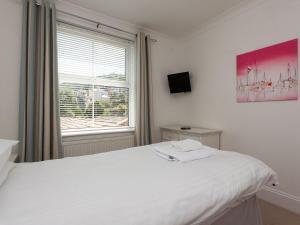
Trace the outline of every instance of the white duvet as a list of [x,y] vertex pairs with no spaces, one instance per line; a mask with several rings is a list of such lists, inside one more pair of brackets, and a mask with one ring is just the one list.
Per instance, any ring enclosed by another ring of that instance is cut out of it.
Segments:
[[275,173],[263,163],[251,157],[232,152],[219,151],[215,156],[185,163],[175,162],[164,160],[152,152],[153,146],[145,146],[131,149],[81,157],[68,158],[37,163],[19,164],[11,172],[8,179],[0,189],[0,225],[180,225],[203,224],[217,214],[221,213],[238,202],[254,194],[265,184],[269,182],[277,182]]

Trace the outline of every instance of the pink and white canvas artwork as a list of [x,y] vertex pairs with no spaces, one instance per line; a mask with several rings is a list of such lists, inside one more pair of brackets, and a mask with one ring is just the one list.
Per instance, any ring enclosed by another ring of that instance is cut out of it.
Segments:
[[271,101],[294,100],[298,100],[298,40],[294,39],[286,42],[261,49],[243,54],[237,56],[237,102],[248,102]]

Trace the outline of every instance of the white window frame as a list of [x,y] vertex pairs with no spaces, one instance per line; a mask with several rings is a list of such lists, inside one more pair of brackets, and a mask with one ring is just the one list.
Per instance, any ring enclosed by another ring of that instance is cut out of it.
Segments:
[[[62,136],[68,136],[85,135],[94,134],[109,133],[130,132],[134,132],[135,128],[136,120],[136,95],[137,91],[136,80],[136,36],[130,40],[126,37],[126,39],[122,37],[112,33],[112,37],[108,34],[102,34],[99,31],[99,39],[109,42],[115,46],[118,46],[125,49],[125,70],[126,80],[122,81],[98,78],[94,77],[90,77],[84,78],[80,77],[74,78],[74,75],[68,74],[58,74],[59,78],[59,83],[64,82],[70,82],[80,84],[100,85],[103,86],[118,87],[122,88],[123,87],[128,88],[129,92],[128,107],[128,114],[129,126],[116,127],[108,128],[90,128],[74,129],[62,130]],[[64,20],[58,19],[58,23],[64,23],[71,26],[79,27],[79,28],[97,32],[98,31],[87,26],[86,27],[75,23]]]

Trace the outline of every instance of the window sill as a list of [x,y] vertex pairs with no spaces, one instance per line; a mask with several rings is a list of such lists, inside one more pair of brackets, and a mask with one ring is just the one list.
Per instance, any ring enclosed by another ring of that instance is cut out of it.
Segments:
[[95,135],[110,134],[127,133],[133,133],[135,132],[135,128],[133,127],[127,127],[125,128],[107,129],[99,130],[95,130],[77,131],[73,131],[63,132],[62,135],[63,138],[73,137],[80,136],[90,136]]

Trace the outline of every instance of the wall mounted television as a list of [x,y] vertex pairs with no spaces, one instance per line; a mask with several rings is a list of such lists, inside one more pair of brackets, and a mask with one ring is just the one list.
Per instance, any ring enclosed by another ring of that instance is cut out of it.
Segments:
[[168,75],[168,80],[170,91],[170,93],[174,93],[187,92],[191,92],[191,88],[189,72],[184,72],[180,73],[172,74]]

